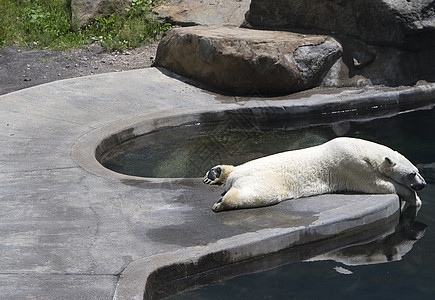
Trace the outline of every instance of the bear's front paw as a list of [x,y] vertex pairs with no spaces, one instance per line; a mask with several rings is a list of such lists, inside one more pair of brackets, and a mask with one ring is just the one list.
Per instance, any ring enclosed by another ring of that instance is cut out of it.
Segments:
[[220,177],[222,172],[222,168],[220,167],[214,167],[208,171],[205,176],[203,180],[204,183],[207,184],[223,184],[219,180]]
[[224,199],[220,198],[216,203],[215,202],[212,208],[212,211],[216,213],[221,211],[224,210],[222,203],[222,200]]

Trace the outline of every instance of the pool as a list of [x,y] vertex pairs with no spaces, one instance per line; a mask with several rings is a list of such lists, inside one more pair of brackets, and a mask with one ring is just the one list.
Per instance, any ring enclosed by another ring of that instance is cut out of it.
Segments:
[[[344,127],[348,128],[344,135],[368,139],[380,143],[385,144],[402,153],[418,166],[428,183],[427,187],[419,193],[424,204],[414,220],[411,210],[402,218],[401,223],[394,234],[382,240],[365,245],[351,247],[305,262],[293,263],[259,273],[244,275],[176,295],[170,299],[342,299],[433,299],[435,294],[435,238],[434,233],[435,219],[435,109],[401,114],[395,117],[364,122],[350,122]],[[322,127],[314,131],[327,133],[321,137],[329,138],[334,129]]]
[[147,177],[200,177],[212,166],[220,163],[237,164],[268,154],[320,144],[337,136],[359,137],[386,145],[402,153],[418,167],[428,183],[427,187],[419,193],[424,205],[415,219],[409,209],[393,235],[366,245],[355,246],[314,258],[307,262],[293,263],[258,273],[240,276],[176,295],[171,299],[282,299],[346,299],[350,298],[361,299],[432,299],[435,294],[435,270],[435,238],[433,234],[435,210],[434,204],[435,194],[435,108],[399,114],[394,117],[364,121],[346,121],[328,125],[299,128],[292,127],[292,120],[260,123],[241,117],[218,122],[199,122],[177,127],[158,130],[128,141],[102,154],[101,161],[105,167],[124,174]]
[[112,149],[102,156],[102,164],[107,168],[123,174],[145,177],[176,178],[189,178],[202,177],[206,171],[216,164],[225,163],[237,165],[249,160],[277,152],[319,144],[333,137],[326,128],[292,131],[256,127],[248,129],[227,123],[202,124],[198,123],[154,132],[130,140]]

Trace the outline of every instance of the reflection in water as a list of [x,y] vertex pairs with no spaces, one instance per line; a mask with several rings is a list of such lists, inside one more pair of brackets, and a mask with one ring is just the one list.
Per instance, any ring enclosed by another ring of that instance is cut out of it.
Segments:
[[427,225],[418,221],[415,221],[416,214],[417,212],[415,207],[408,207],[402,214],[401,219],[393,234],[387,236],[367,244],[350,247],[315,257],[308,261],[333,260],[349,266],[376,264],[401,260],[404,255],[408,253],[416,242],[424,236]]

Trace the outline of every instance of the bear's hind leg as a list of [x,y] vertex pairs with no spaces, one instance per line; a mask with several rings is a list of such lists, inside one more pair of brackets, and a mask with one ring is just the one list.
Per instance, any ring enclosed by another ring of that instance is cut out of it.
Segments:
[[234,188],[230,188],[229,190],[222,193],[222,197],[213,205],[212,209],[214,212],[218,212],[222,211],[227,210],[237,209],[241,201],[241,199],[239,199],[240,194],[238,189]]
[[262,191],[257,191],[249,189],[239,189],[232,187],[227,192],[223,193],[223,196],[213,205],[212,209],[214,212],[218,212],[226,210],[242,209],[247,208],[262,207],[271,205],[279,203],[282,199],[276,195],[271,195],[263,194]]
[[217,165],[209,170],[205,175],[203,181],[205,184],[216,185],[220,185],[225,184],[226,180],[228,176],[232,171],[234,167],[235,166],[227,165]]

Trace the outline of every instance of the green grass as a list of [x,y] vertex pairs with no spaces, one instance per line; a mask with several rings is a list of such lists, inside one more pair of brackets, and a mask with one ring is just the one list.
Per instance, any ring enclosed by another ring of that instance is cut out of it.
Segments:
[[79,28],[73,31],[71,24],[71,13],[70,0],[0,0],[0,47],[15,45],[25,46],[33,48],[44,48],[61,49],[78,48],[91,42],[98,41],[107,49],[116,49],[120,50],[130,47],[135,47],[152,40],[163,31],[169,28],[169,24],[163,25],[156,21],[152,11],[152,6],[156,4],[157,0],[132,0],[132,7],[123,14],[112,16],[108,18],[97,18],[94,23],[84,28]]

